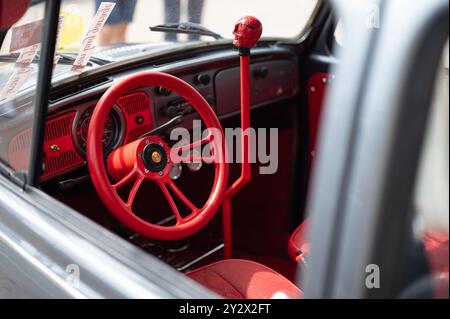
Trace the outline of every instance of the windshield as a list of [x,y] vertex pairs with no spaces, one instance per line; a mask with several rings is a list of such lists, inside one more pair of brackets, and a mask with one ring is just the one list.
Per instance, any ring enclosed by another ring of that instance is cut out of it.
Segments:
[[[21,97],[20,93],[23,87],[36,87],[37,83],[38,64],[32,62],[38,53],[42,34],[41,29],[44,16],[44,10],[34,10],[31,14],[27,13],[16,27],[12,28],[9,33],[9,40],[3,42],[2,49],[8,52],[14,52],[13,59],[0,59],[0,155],[1,169],[5,163],[9,166],[18,171],[25,171],[29,166],[29,152],[31,137],[31,129],[35,112],[34,101],[36,90],[31,90],[27,97]],[[15,36],[10,36],[12,32]]]
[[[168,48],[181,48],[194,42],[215,41],[222,38],[231,39],[234,25],[240,17],[251,14],[258,17],[264,25],[262,38],[296,38],[300,36],[314,12],[319,0],[284,0],[282,5],[274,0],[184,0],[111,0],[107,1],[91,0],[62,0],[52,81],[56,81],[68,77],[117,61]],[[40,2],[29,7],[24,15],[8,30],[1,43],[0,54],[0,161],[17,170],[26,170],[28,163],[29,148],[36,90],[42,26],[44,20],[45,2]],[[190,23],[192,33],[188,34],[177,32],[178,23]],[[164,30],[151,31],[149,27],[162,26]],[[199,29],[203,30],[202,36],[196,33]],[[9,4],[14,7],[14,1]]]
[[[272,0],[229,0],[225,1],[207,0],[113,0],[106,1],[95,0],[62,0],[60,14],[62,18],[61,27],[57,48],[60,58],[54,70],[53,81],[96,67],[116,61],[125,59],[148,52],[170,47],[180,47],[196,41],[215,41],[214,37],[195,34],[181,34],[173,32],[151,31],[150,27],[160,25],[174,25],[187,22],[198,24],[227,39],[231,39],[233,26],[239,17],[250,14],[258,17],[264,25],[263,38],[292,38],[300,36],[318,4],[318,0],[283,0],[283,6]],[[4,86],[12,71],[15,60],[4,56],[11,54],[11,41],[14,28],[43,18],[44,2],[31,6],[23,17],[10,29],[2,43],[0,51],[0,87]],[[35,72],[21,85],[21,90],[33,87]],[[81,67],[72,68],[70,64],[78,64],[81,55],[87,53]]]
[[[272,0],[229,0],[225,1],[209,0],[110,0],[106,2],[115,4],[96,40],[98,45],[141,43],[180,42],[209,40],[213,39],[205,36],[168,34],[151,32],[148,27],[165,23],[190,22],[201,24],[226,38],[232,38],[231,32],[234,24],[239,17],[250,14],[258,17],[264,25],[263,37],[293,38],[300,35],[316,7],[318,0],[283,0],[283,6]],[[77,52],[80,49],[84,36],[89,29],[95,15],[103,1],[99,0],[62,0],[61,15],[65,17],[64,24],[58,50]],[[40,3],[31,7],[23,18],[18,21],[16,26],[42,17],[44,4]],[[9,32],[1,48],[1,54],[8,53],[8,45],[11,38],[11,32]]]

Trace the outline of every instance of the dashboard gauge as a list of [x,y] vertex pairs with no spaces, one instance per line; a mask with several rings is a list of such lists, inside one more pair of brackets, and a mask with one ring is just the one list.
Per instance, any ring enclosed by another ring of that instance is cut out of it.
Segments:
[[[105,154],[107,154],[120,144],[121,140],[121,135],[120,133],[121,129],[120,124],[121,122],[117,110],[113,109],[110,113],[105,122],[102,141]],[[89,126],[91,118],[94,109],[94,105],[85,110],[78,116],[75,121],[74,132],[75,137],[74,140],[78,150],[84,155],[86,154],[86,149]]]

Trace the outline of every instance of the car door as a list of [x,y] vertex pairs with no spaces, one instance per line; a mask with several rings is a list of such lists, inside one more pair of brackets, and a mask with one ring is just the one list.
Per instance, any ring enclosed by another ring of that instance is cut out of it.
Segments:
[[[339,53],[340,63],[336,70],[336,80],[327,98],[319,137],[320,139],[308,208],[312,217],[311,232],[311,251],[309,265],[303,277],[306,298],[395,298],[400,296],[402,291],[402,274],[409,265],[406,258],[408,247],[411,222],[414,218],[411,208],[420,155],[426,128],[437,69],[444,44],[448,38],[448,2],[439,0],[410,2],[406,1],[338,1],[333,1],[336,10],[342,15],[343,26],[346,31],[345,46]],[[376,287],[367,286],[366,280],[372,269],[378,269],[380,284]],[[378,20],[373,20],[372,12],[379,12]]]
[[[36,19],[43,19],[39,35],[34,44],[28,43],[24,50],[31,50],[36,43],[41,43],[40,62],[37,64],[30,61],[25,70],[22,65],[3,63],[1,73],[10,76],[9,81],[16,84],[18,80],[26,80],[20,72],[28,71],[27,76],[36,86],[35,94],[27,96],[30,102],[21,110],[16,106],[23,102],[14,90],[14,85],[6,85],[11,90],[2,92],[0,126],[0,215],[0,298],[187,298],[191,297],[206,298],[215,296],[173,269],[81,215],[72,209],[50,197],[33,185],[39,174],[39,149],[42,145],[43,129],[47,108],[60,3],[60,0],[50,0],[42,4],[42,15]],[[26,127],[19,127],[31,131],[31,148],[23,149],[21,167],[11,167],[7,165],[7,152],[3,146],[1,138],[7,131],[17,129],[16,124],[19,116]],[[5,6],[2,1],[0,8],[18,9],[17,7]],[[24,2],[25,9],[29,5]]]

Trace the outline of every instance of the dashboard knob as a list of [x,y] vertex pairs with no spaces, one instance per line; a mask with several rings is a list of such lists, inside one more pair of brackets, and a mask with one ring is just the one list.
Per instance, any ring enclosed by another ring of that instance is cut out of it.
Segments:
[[160,86],[156,88],[156,93],[163,96],[169,96],[172,92],[172,91],[164,87]]
[[164,110],[165,115],[170,119],[174,117],[178,114],[179,110],[176,105],[170,105]]
[[199,74],[194,77],[194,82],[197,84],[205,85],[205,86],[209,84],[211,80],[210,75],[208,74]]
[[137,117],[136,115],[135,122],[137,125],[140,125],[144,123],[144,119],[142,115],[138,115]]
[[265,66],[260,66],[262,67],[258,67],[253,70],[253,77],[256,78],[266,78],[268,75],[269,71],[267,67]]

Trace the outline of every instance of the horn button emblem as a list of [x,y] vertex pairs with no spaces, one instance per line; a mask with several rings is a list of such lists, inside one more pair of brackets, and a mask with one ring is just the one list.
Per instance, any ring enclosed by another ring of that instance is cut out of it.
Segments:
[[152,161],[155,163],[160,163],[162,160],[162,156],[158,151],[154,151],[151,156],[152,157]]
[[158,172],[162,171],[166,167],[168,160],[167,155],[164,149],[160,144],[154,143],[149,143],[144,149],[142,155],[142,159],[145,166],[148,170],[154,172]]

